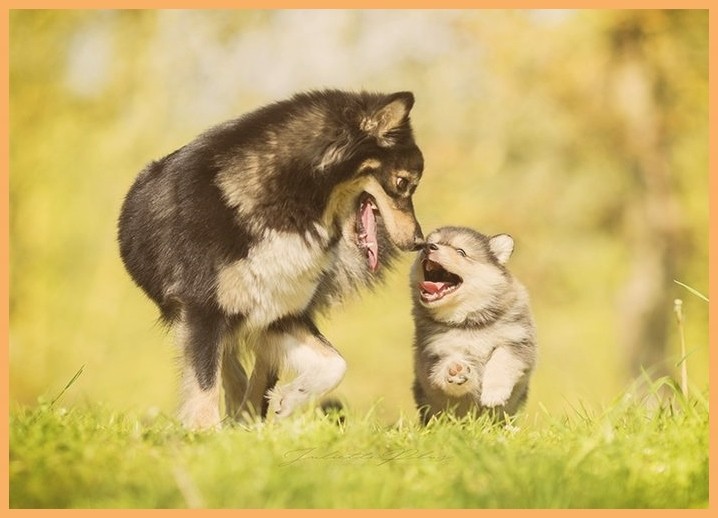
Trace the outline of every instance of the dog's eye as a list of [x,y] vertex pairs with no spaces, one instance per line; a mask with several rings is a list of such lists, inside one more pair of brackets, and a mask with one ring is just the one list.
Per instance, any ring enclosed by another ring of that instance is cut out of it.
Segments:
[[463,249],[459,248],[456,249],[456,250],[459,255],[463,257],[466,257],[466,253]]
[[407,179],[402,177],[400,177],[396,179],[396,185],[398,190],[402,192],[406,190],[408,186],[409,183]]

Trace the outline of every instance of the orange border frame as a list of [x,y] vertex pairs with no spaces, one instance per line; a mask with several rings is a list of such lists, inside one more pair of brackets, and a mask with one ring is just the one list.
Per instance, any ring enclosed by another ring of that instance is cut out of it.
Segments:
[[[0,386],[0,440],[5,452],[9,452],[9,278],[9,15],[10,9],[86,9],[109,8],[139,9],[178,8],[274,9],[283,8],[340,8],[411,9],[421,8],[460,9],[493,8],[499,9],[542,8],[688,9],[705,9],[709,11],[709,38],[709,93],[713,92],[715,86],[717,37],[718,11],[711,9],[710,0],[621,0],[556,0],[544,2],[525,0],[455,0],[451,1],[365,0],[344,3],[340,5],[330,0],[281,0],[232,2],[228,0],[207,0],[201,3],[189,0],[157,0],[120,2],[79,0],[7,0],[7,9],[0,10],[0,60],[3,66],[0,84],[4,117],[0,119],[0,254],[0,331],[5,375]],[[87,513],[120,516],[126,513],[227,513],[257,513],[266,516],[274,514],[310,517],[337,511],[305,510],[287,510],[283,511],[219,510],[192,511],[184,510],[54,510],[9,510],[9,457],[6,453],[0,459],[0,508],[19,515],[54,512],[59,513]],[[709,505],[708,510],[608,510],[604,511],[594,510],[484,510],[479,512],[503,516],[520,516],[526,513],[554,516],[558,513],[578,513],[584,516],[607,512],[623,514],[661,516],[691,513],[706,515],[718,501],[718,477],[715,470],[716,439],[715,418],[711,418]],[[709,257],[718,257],[718,214],[714,206],[718,185],[718,176],[715,165],[715,154],[718,149],[718,110],[715,102],[709,102],[710,133],[709,186],[710,214]],[[359,513],[404,514],[428,516],[433,510],[409,510],[358,511],[341,511],[355,516]],[[716,335],[716,304],[709,308],[709,348]],[[709,272],[709,297],[717,298],[718,284],[714,272]],[[711,361],[708,378],[715,381],[717,368],[715,362]],[[714,382],[710,387],[710,400],[714,403],[717,390]],[[449,511],[453,515],[473,512],[468,510]]]

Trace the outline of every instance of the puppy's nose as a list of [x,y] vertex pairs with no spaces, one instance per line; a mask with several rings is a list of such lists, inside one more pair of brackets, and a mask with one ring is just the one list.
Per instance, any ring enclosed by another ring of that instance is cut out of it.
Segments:
[[425,251],[426,252],[435,251],[439,249],[438,245],[434,243],[424,243],[423,247]]

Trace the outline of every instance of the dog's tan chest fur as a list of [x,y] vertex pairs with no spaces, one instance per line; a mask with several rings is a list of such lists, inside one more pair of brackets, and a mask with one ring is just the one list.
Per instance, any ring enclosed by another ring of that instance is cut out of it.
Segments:
[[326,248],[326,232],[317,225],[320,237],[275,231],[268,231],[261,242],[250,250],[250,255],[221,267],[217,275],[217,302],[226,313],[244,315],[247,323],[251,328],[260,329],[288,314],[299,314],[308,306],[314,295],[323,273],[331,263],[332,251]]

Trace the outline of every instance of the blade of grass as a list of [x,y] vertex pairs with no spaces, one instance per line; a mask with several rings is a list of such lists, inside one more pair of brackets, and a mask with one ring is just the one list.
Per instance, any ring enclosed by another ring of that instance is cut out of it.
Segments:
[[679,281],[674,279],[674,282],[679,285],[685,288],[686,289],[694,295],[700,298],[706,302],[709,302],[709,299],[704,295],[698,291],[691,287]]
[[83,372],[85,365],[82,365],[80,368],[69,381],[59,394],[50,402],[49,407],[53,407],[54,405],[64,394],[75,382]]
[[683,300],[677,298],[674,301],[674,311],[676,315],[677,323],[679,332],[681,351],[681,356],[682,360],[680,364],[681,372],[681,390],[686,399],[688,396],[688,378],[687,371],[686,350],[684,330],[684,321],[682,309]]

